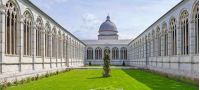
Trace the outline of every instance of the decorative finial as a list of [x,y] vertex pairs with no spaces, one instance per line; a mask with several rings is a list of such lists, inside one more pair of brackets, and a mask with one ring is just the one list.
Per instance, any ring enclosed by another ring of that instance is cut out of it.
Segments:
[[108,13],[107,20],[108,21],[110,21],[110,17]]

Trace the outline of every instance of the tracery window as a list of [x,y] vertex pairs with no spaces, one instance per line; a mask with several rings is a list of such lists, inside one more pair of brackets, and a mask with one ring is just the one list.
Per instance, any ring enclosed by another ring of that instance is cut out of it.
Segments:
[[93,48],[89,47],[87,50],[87,59],[93,59]]
[[155,56],[155,34],[153,30],[152,33],[152,56]]
[[25,11],[24,14],[24,23],[23,27],[24,31],[23,29],[24,32],[23,33],[24,37],[23,35],[24,46],[23,44],[24,50],[23,48],[24,52],[24,55],[27,56],[31,56],[32,55],[31,51],[32,53],[32,49],[31,49],[33,44],[31,43],[32,41],[31,42],[32,38],[31,40],[32,37],[31,32],[32,34],[32,30],[31,26],[32,28],[33,19],[29,11]]
[[61,58],[62,58],[62,54],[63,56],[62,52],[63,50],[62,49],[62,44],[63,46],[62,42],[63,44],[62,40],[62,36],[60,30],[58,33],[58,45],[57,43],[58,47],[57,50],[58,48],[58,57]]
[[195,28],[195,54],[198,54],[199,52],[199,1],[195,6],[193,12],[193,17],[194,23],[195,25],[194,24]]
[[160,56],[161,56],[161,40],[160,29],[161,28],[157,27],[157,35],[156,33],[157,39],[157,44],[158,46],[157,49],[158,47],[157,51],[157,55]]
[[123,60],[127,60],[127,49],[128,48],[122,47],[120,50],[121,59]]
[[186,55],[189,54],[189,36],[188,38],[189,31],[189,26],[188,28],[189,24],[188,18],[189,14],[186,10],[182,12],[180,18],[181,32],[181,51],[182,55]]
[[101,60],[102,58],[102,49],[99,47],[98,46],[95,50],[95,59],[97,60]]
[[46,57],[50,57],[51,53],[51,52],[50,48],[51,50],[50,45],[51,32],[51,28],[49,23],[48,22],[45,26],[45,30],[46,28],[45,33],[45,55]]
[[43,23],[41,17],[38,17],[36,23],[36,56],[42,56],[42,41],[43,43],[42,37],[43,27]]
[[64,33],[62,37],[64,38],[62,40],[63,44],[62,42],[63,49],[62,50],[63,54],[63,58],[66,58],[66,50],[67,52],[66,45],[66,38]]
[[172,55],[177,55],[177,40],[176,42],[177,37],[177,33],[176,20],[177,19],[173,18],[170,20],[170,29],[172,33],[171,32],[172,40]]
[[164,49],[164,56],[168,56],[168,38],[167,25],[168,24],[164,23],[162,28],[163,30],[163,35],[164,39],[163,43]]
[[17,53],[17,27],[18,13],[18,9],[16,5],[14,4],[16,3],[14,3],[9,0],[6,4],[6,8],[5,23],[5,54],[14,55],[18,54]]
[[54,27],[53,29],[52,33],[53,31],[52,38],[52,57],[56,58],[57,56],[57,41],[56,37],[57,39],[56,29]]
[[114,47],[112,50],[112,59],[114,60],[118,60],[119,58],[119,51],[117,47]]

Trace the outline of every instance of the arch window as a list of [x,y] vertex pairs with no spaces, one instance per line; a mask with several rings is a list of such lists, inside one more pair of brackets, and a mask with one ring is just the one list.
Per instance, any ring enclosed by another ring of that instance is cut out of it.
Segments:
[[50,47],[50,43],[51,33],[50,32],[51,28],[48,22],[45,26],[46,27],[45,34],[45,55],[46,57],[50,57],[50,52],[51,54]]
[[121,59],[123,60],[127,60],[127,49],[128,48],[122,47],[120,50]]
[[149,37],[151,37],[149,32],[148,39],[148,56],[151,57],[151,38]]
[[24,49],[24,55],[27,56],[31,56],[31,50],[32,52],[31,48],[33,44],[31,42],[32,38],[31,40],[32,35],[31,37],[32,30],[31,26],[32,28],[32,21],[33,19],[29,11],[25,11],[24,14],[24,22],[23,27],[24,31],[23,29],[24,33],[23,31],[24,38],[23,36],[24,46],[23,45]]
[[93,59],[93,48],[89,47],[87,50],[87,59],[90,59],[88,60]]
[[42,43],[43,39],[42,41],[42,35],[43,25],[41,17],[38,17],[36,23],[36,56],[42,56]]
[[157,55],[160,56],[161,56],[161,40],[160,29],[161,28],[157,27],[157,35],[156,33],[157,39],[157,44],[158,46],[157,49],[158,47],[157,51]]
[[152,35],[152,56],[155,56],[155,35],[153,30]]
[[54,59],[57,55],[57,41],[56,37],[57,37],[56,33],[56,29],[54,28],[53,28],[52,41],[52,57],[54,57]]
[[57,50],[58,48],[58,57],[61,58],[62,58],[62,54],[63,56],[62,52],[63,50],[62,49],[62,44],[63,46],[62,42],[63,44],[62,40],[62,36],[60,30],[58,33],[58,42],[57,46],[58,44]]
[[195,54],[198,54],[199,52],[199,1],[195,6],[193,12],[193,16],[195,31]]
[[188,28],[189,24],[188,17],[189,15],[187,11],[186,10],[182,12],[180,18],[181,32],[181,51],[182,55],[186,55],[189,54],[189,36],[188,38],[189,30],[189,26]]
[[67,44],[65,35],[64,33],[62,37],[64,38],[62,39],[63,45],[62,43],[63,47],[63,50],[62,48],[63,54],[63,58],[66,58],[66,50],[67,52],[66,46],[66,42]]
[[117,60],[119,59],[119,51],[117,47],[114,47],[112,50],[112,59]]
[[177,42],[176,41],[177,37],[177,33],[176,20],[175,18],[172,18],[170,22],[170,29],[172,33],[171,32],[172,40],[172,55],[176,55],[177,53]]
[[18,9],[16,5],[14,4],[16,3],[14,3],[9,0],[6,4],[6,8],[5,23],[5,54],[14,55],[18,54],[17,53],[17,25],[18,13]]
[[98,48],[95,49],[95,59],[97,60],[101,60],[102,58],[102,49],[98,47]]
[[164,39],[163,43],[164,49],[164,56],[168,56],[168,38],[167,25],[168,24],[164,23],[162,28],[163,30],[163,35]]

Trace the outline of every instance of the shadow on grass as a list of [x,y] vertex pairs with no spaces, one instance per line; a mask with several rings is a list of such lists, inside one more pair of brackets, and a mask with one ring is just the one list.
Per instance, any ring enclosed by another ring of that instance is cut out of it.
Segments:
[[88,79],[102,79],[109,78],[109,77],[97,76],[99,77],[95,77],[87,78]]
[[169,79],[165,77],[161,76],[160,75],[148,72],[139,70],[123,70],[123,71],[134,79],[146,85],[152,89],[153,90],[198,90],[198,86],[188,84],[180,82],[178,82],[174,80]]

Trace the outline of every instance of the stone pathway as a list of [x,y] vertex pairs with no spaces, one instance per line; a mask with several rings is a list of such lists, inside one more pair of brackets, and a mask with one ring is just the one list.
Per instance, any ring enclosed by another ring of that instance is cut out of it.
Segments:
[[[102,69],[104,67],[102,66],[87,66],[83,67],[76,67],[73,69]],[[137,69],[137,67],[129,66],[111,66],[111,69]]]

